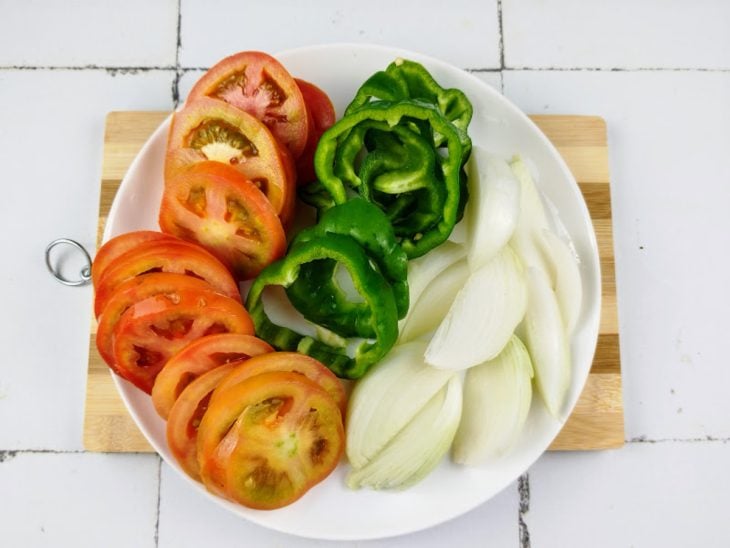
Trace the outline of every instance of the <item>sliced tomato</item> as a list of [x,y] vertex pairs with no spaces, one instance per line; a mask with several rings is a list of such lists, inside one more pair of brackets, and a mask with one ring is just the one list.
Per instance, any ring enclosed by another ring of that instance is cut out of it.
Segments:
[[274,58],[266,53],[255,51],[245,51],[230,56],[217,63],[203,75],[189,93],[187,101],[191,102],[202,97],[212,97],[226,102],[252,115],[264,123],[279,141],[283,143],[296,159],[305,148],[308,132],[308,123],[304,97],[289,72]]
[[147,241],[157,240],[172,239],[170,235],[155,231],[134,231],[125,233],[111,239],[102,245],[97,252],[92,265],[92,281],[94,286],[96,286],[104,271],[111,262],[119,256]]
[[284,223],[291,217],[294,205],[296,180],[292,177],[291,159],[283,150],[267,127],[248,113],[217,99],[203,98],[187,104],[184,109],[174,114],[169,135],[165,169],[165,182],[169,181],[179,172],[192,164],[207,160],[216,161],[234,167],[258,187],[266,196]]
[[201,479],[209,490],[248,507],[263,509],[279,508],[295,501],[334,470],[344,450],[344,429],[339,408],[331,396],[320,386],[303,375],[291,372],[276,371],[258,374],[225,389],[215,391],[198,429],[198,458]]
[[173,405],[167,417],[166,434],[169,449],[183,470],[193,479],[200,480],[199,469],[197,458],[197,444],[198,428],[203,416],[207,409],[211,394],[222,378],[226,376],[234,366],[230,364],[225,364],[203,374],[187,385]]
[[162,418],[166,419],[173,405],[187,385],[205,373],[222,365],[233,362],[238,364],[254,356],[269,353],[275,351],[270,345],[262,340],[250,335],[226,333],[207,336],[192,342],[168,361],[157,376],[152,391],[152,400],[155,408]]
[[158,240],[145,242],[121,255],[109,263],[96,287],[95,302],[95,312],[97,317],[101,314],[117,288],[125,281],[134,277],[153,272],[167,272],[183,274],[205,280],[218,292],[240,301],[240,292],[237,284],[228,270],[218,259],[198,245],[178,239],[174,240]]
[[286,248],[286,236],[281,221],[263,193],[243,175],[232,167],[214,161],[205,161],[191,166],[171,179],[164,190],[159,217],[160,228],[165,232],[201,245],[227,265],[237,279],[245,280],[254,278],[267,265],[284,255]]
[[275,352],[257,356],[237,364],[230,374],[220,384],[222,390],[234,385],[252,376],[266,372],[275,371],[288,371],[303,375],[319,385],[334,399],[344,418],[346,409],[346,394],[342,382],[325,366],[314,358],[295,352]]
[[310,121],[309,130],[306,146],[296,162],[298,184],[306,184],[316,180],[316,175],[313,162],[315,152],[321,135],[336,122],[336,115],[334,106],[326,93],[315,85],[300,79],[294,79],[303,95]]
[[114,361],[119,374],[146,392],[150,393],[157,375],[168,360],[191,342],[205,336],[220,333],[254,334],[254,327],[250,317],[240,302],[215,292],[188,289],[153,296],[138,302],[127,309],[120,318],[113,332],[113,347]]
[[212,286],[204,280],[182,274],[155,272],[131,278],[121,283],[112,295],[99,318],[96,336],[96,345],[101,356],[112,369],[116,370],[113,351],[113,338],[114,330],[122,314],[135,303],[155,295],[164,294],[171,294],[180,290],[213,290]]

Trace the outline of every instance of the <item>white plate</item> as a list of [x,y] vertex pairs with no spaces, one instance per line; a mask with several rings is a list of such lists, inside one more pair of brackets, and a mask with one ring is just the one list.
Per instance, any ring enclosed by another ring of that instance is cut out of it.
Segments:
[[[159,454],[200,493],[212,498],[231,512],[268,528],[300,536],[323,539],[373,539],[414,532],[454,518],[485,502],[514,481],[546,450],[563,425],[551,418],[536,398],[520,441],[511,453],[501,460],[478,468],[466,468],[453,465],[447,459],[423,482],[405,492],[350,491],[344,484],[346,467],[344,463],[324,482],[314,488],[296,503],[276,511],[256,511],[230,503],[212,495],[182,472],[168,450],[165,440],[165,423],[156,415],[149,396],[114,375],[119,392],[139,427]],[[462,89],[474,105],[474,116],[469,129],[474,144],[507,157],[519,152],[534,163],[540,174],[539,187],[556,207],[579,256],[584,292],[582,316],[572,340],[573,376],[566,409],[571,410],[576,403],[589,372],[597,340],[600,306],[600,276],[597,246],[588,211],[578,187],[566,165],[550,142],[520,110],[492,88],[474,76],[445,63],[416,53],[369,45],[340,44],[302,48],[281,53],[276,56],[293,75],[313,82],[328,93],[340,115],[361,84],[373,73],[384,68],[397,57],[412,59],[425,65],[442,86]],[[132,164],[120,187],[110,212],[104,235],[105,240],[130,230],[157,229],[157,217],[162,189],[164,152],[169,124],[169,119],[156,130]]]

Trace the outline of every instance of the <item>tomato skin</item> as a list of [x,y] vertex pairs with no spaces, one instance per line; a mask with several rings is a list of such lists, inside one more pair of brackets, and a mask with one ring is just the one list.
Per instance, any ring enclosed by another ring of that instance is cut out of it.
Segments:
[[213,97],[226,102],[252,115],[264,123],[279,141],[285,145],[295,158],[299,157],[305,146],[308,133],[308,123],[304,97],[292,77],[283,65],[273,57],[265,53],[256,51],[243,51],[225,58],[209,69],[198,81],[189,93],[187,101],[191,102],[203,97]]
[[199,467],[197,457],[197,443],[198,425],[207,408],[209,397],[222,378],[226,376],[234,366],[233,364],[225,364],[208,371],[197,378],[184,388],[167,415],[166,436],[169,449],[183,470],[192,478],[200,481]]
[[344,449],[344,429],[339,408],[329,394],[318,385],[301,374],[290,372],[276,371],[257,374],[223,390],[216,389],[198,429],[198,458],[201,480],[210,491],[251,508],[264,509],[280,508],[297,500],[312,487],[327,477],[338,464]]
[[[292,215],[295,202],[296,182],[280,145],[266,126],[254,117],[220,100],[205,97],[190,102],[181,110],[174,113],[169,134],[165,165],[165,182],[169,181],[178,173],[195,163],[208,160],[217,161],[233,167],[248,179],[257,185],[266,196],[283,223],[287,223]],[[232,139],[239,139],[231,149],[227,144]]]
[[155,378],[167,361],[191,342],[207,335],[227,332],[247,334],[254,334],[253,322],[240,302],[215,292],[186,289],[167,294],[158,294],[137,302],[123,313],[114,329],[113,340],[114,361],[119,374],[147,393],[151,393]]
[[160,232],[143,230],[141,231],[135,231],[122,234],[109,240],[100,247],[94,258],[92,269],[92,283],[96,287],[104,272],[110,263],[119,256],[147,241],[171,239],[171,236]]
[[239,364],[255,356],[272,352],[275,350],[264,341],[251,335],[228,333],[203,337],[189,344],[168,361],[157,376],[152,391],[152,400],[156,410],[163,419],[167,419],[171,409],[178,398],[189,384],[209,371],[229,363]]
[[257,374],[273,371],[288,371],[303,375],[323,388],[334,399],[344,418],[346,410],[347,398],[344,387],[340,379],[328,368],[315,359],[303,354],[295,352],[273,352],[275,353],[254,357],[238,364],[220,384],[221,391]]
[[297,184],[302,185],[316,180],[316,175],[313,163],[314,155],[321,135],[336,122],[336,115],[334,106],[326,93],[318,87],[311,83],[300,79],[294,79],[301,91],[307,107],[308,116],[310,120],[309,129],[306,145],[296,164],[297,170]]
[[205,280],[218,292],[240,301],[240,293],[237,284],[225,266],[211,254],[199,246],[179,239],[172,240],[157,240],[145,242],[114,259],[105,270],[97,286],[94,305],[96,316],[99,317],[115,291],[125,280],[151,272],[170,272],[188,275]]
[[155,272],[131,278],[121,283],[114,292],[105,307],[103,313],[99,316],[96,337],[97,349],[104,360],[113,370],[117,371],[113,351],[113,341],[114,329],[124,312],[135,303],[157,294],[171,294],[177,291],[186,289],[197,290],[213,290],[212,286],[203,280],[181,274]]
[[191,166],[168,181],[163,194],[159,217],[160,228],[165,232],[202,246],[227,265],[237,279],[242,280],[252,279],[266,266],[284,255],[286,248],[286,235],[280,219],[263,193],[251,182],[234,168],[218,162],[206,161]]

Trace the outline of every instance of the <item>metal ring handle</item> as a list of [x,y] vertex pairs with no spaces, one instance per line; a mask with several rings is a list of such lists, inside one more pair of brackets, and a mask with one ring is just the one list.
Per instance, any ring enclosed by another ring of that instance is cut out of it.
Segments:
[[[79,243],[74,240],[66,238],[60,238],[53,241],[46,247],[45,254],[45,260],[48,271],[61,283],[68,286],[79,286],[87,284],[91,279],[91,274],[92,260],[86,249]],[[63,277],[60,272],[55,269],[51,262],[51,251],[57,246],[62,244],[69,245],[81,251],[86,259],[87,266],[82,269],[80,273],[80,279],[76,280],[70,280]]]

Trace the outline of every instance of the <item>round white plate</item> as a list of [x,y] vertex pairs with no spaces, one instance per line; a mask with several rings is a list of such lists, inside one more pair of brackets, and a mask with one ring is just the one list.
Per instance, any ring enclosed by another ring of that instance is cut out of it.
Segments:
[[[351,491],[343,483],[348,464],[343,462],[327,480],[315,487],[296,503],[276,511],[256,511],[231,503],[209,494],[202,485],[191,480],[178,468],[165,443],[165,423],[156,415],[149,396],[114,375],[119,392],[139,427],[159,454],[200,493],[210,497],[235,514],[271,529],[310,538],[346,540],[382,538],[418,531],[461,515],[488,500],[518,478],[548,447],[562,427],[562,423],[552,419],[536,397],[526,426],[516,447],[508,456],[478,468],[467,468],[454,465],[446,457],[438,468],[419,485],[402,492]],[[327,92],[340,116],[360,85],[372,74],[399,57],[420,61],[443,87],[457,87],[464,91],[475,107],[469,132],[474,144],[506,157],[519,153],[532,161],[539,173],[539,187],[556,208],[579,256],[584,292],[582,316],[571,343],[573,362],[572,383],[565,408],[566,418],[577,401],[589,372],[597,340],[600,306],[600,276],[597,246],[588,211],[578,187],[566,165],[550,142],[524,114],[498,92],[474,76],[443,62],[416,53],[355,43],[300,48],[275,55],[294,76],[313,82]],[[155,131],[132,164],[120,187],[110,212],[104,235],[105,240],[125,232],[142,229],[158,229],[157,218],[163,183],[163,163],[169,119]]]

